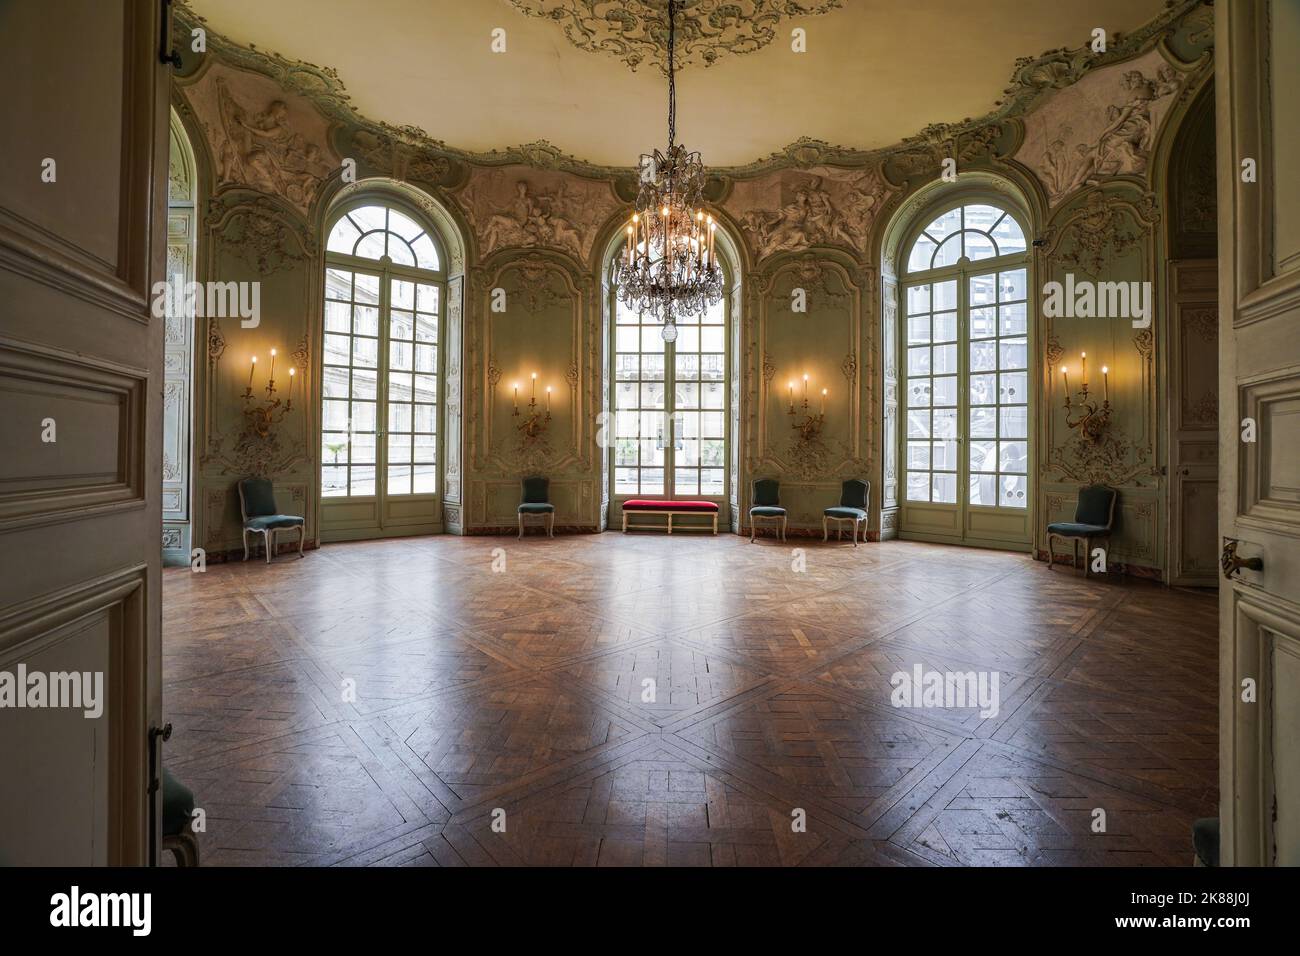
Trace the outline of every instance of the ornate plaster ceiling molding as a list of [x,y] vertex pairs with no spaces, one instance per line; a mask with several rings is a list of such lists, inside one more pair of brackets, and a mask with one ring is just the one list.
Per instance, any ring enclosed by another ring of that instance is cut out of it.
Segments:
[[[891,146],[862,150],[806,137],[749,164],[710,169],[715,176],[740,179],[777,170],[825,165],[864,167],[898,156],[904,164],[931,166],[937,149],[954,141],[977,150],[993,146],[988,139],[1004,119],[1023,116],[1054,92],[1070,86],[1097,69],[1137,57],[1176,34],[1201,51],[1214,40],[1205,27],[1208,9],[1202,0],[1169,0],[1166,11],[1136,31],[1112,37],[1108,52],[1094,55],[1086,44],[1074,49],[1058,49],[1018,60],[1005,95],[987,115],[934,126]],[[225,64],[269,77],[285,91],[307,97],[328,120],[397,140],[426,154],[477,166],[525,165],[597,179],[628,177],[636,170],[589,163],[543,140],[498,150],[474,151],[461,149],[434,138],[421,128],[371,121],[357,112],[337,71],[234,42],[213,29],[181,0],[176,4],[178,24],[185,30],[203,24],[210,54]],[[659,43],[647,23],[656,17],[664,36],[661,44],[665,49],[667,0],[508,0],[522,13],[562,21],[597,10],[599,30],[592,26],[587,43],[573,40],[577,47],[619,55],[617,49],[597,44],[605,32],[630,50],[642,47],[642,58]],[[696,25],[699,34],[691,54],[699,62],[714,63],[722,51],[735,54],[753,52],[725,39],[739,37],[755,16],[765,16],[773,24],[842,7],[843,0],[800,3],[790,0],[685,0],[687,7],[677,16]],[[185,64],[176,75],[182,86],[192,86],[206,68],[182,47]],[[743,11],[763,11],[747,17]],[[566,35],[577,26],[565,25]],[[657,64],[664,68],[662,51]]]
[[[561,27],[566,40],[580,50],[613,56],[634,71],[645,62],[666,73],[667,65],[667,0],[508,0],[523,15],[550,20]],[[696,64],[707,67],[726,55],[742,55],[759,51],[776,40],[778,26],[795,18],[822,15],[842,7],[842,0],[686,0],[677,15],[677,69]]]

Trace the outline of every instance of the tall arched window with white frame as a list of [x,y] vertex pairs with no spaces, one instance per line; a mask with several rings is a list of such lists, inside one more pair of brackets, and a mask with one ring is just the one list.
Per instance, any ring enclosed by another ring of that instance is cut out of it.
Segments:
[[1011,210],[987,201],[967,201],[931,210],[904,247],[899,316],[901,425],[899,437],[902,480],[899,527],[901,536],[1011,547],[1029,547],[1032,468],[1031,308],[1028,294],[1030,257],[1023,224]]
[[678,339],[666,343],[661,336],[662,325],[651,316],[638,313],[619,300],[617,286],[609,286],[612,434],[608,441],[611,504],[616,508],[629,498],[677,498],[714,499],[724,506],[729,494],[731,375],[729,348],[731,296],[727,295],[700,314],[677,316]]
[[328,539],[423,532],[438,521],[440,333],[446,298],[445,259],[436,234],[413,213],[379,197],[355,199],[334,215],[326,245],[322,386],[322,533]]

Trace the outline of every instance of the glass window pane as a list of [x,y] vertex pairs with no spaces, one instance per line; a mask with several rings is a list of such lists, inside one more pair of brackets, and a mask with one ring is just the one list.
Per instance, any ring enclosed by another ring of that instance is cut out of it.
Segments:
[[998,479],[996,475],[976,475],[972,474],[970,480],[970,504],[981,506],[995,506],[999,504],[997,495]]
[[1000,357],[999,364],[1002,369],[1022,369],[1027,367],[1027,344],[1024,338],[1015,339],[1004,339],[1000,341]]
[[432,494],[437,492],[436,480],[437,466],[433,463],[415,465],[413,469],[413,494]]
[[997,241],[1001,254],[1005,255],[1015,252],[1023,252],[1026,248],[1025,237],[1019,225],[1010,215],[1005,215],[993,230],[993,235]]
[[972,339],[978,339],[991,337],[997,333],[997,325],[996,321],[997,309],[993,307],[985,308],[971,308],[970,313],[970,335]]
[[997,441],[972,440],[970,444],[970,468],[972,472],[997,473]]
[[932,268],[941,268],[956,265],[962,254],[962,238],[960,233],[949,237],[940,245],[932,260]]
[[930,485],[929,474],[925,472],[916,473],[908,472],[906,480],[906,500],[926,502],[930,501]]
[[945,312],[936,314],[933,319],[933,341],[938,342],[955,342],[957,338],[957,312]]
[[969,375],[969,404],[974,405],[992,405],[997,403],[996,386],[996,375],[992,374]]
[[992,258],[998,255],[998,250],[991,237],[982,231],[968,230],[963,234],[965,243],[965,254],[970,260],[975,261]]
[[391,307],[410,310],[415,307],[415,282],[399,279],[394,279],[391,284]]
[[933,347],[932,370],[935,375],[946,374],[955,374],[957,370],[958,353],[956,344],[952,344]]
[[1000,437],[1005,438],[1016,438],[1027,439],[1027,408],[1023,406],[1012,406],[999,409],[1000,421]]
[[1024,335],[1027,331],[1027,308],[1025,303],[1002,305],[999,309],[1000,324],[999,333],[1003,335]]
[[969,412],[970,418],[970,429],[969,438],[974,439],[986,438],[991,439],[998,437],[996,410],[992,408],[971,408]]
[[998,503],[1003,507],[1023,508],[1027,507],[1026,491],[1027,487],[1027,478],[1023,476],[1002,476],[1000,480],[1001,484],[1001,496]]
[[1000,377],[999,394],[999,400],[1001,404],[1027,403],[1028,395],[1028,377],[1026,372],[1015,372],[1011,373],[1002,373]]
[[345,215],[334,225],[327,242],[327,250],[341,253],[350,254],[360,233],[356,227]]
[[907,438],[930,438],[930,412],[926,410],[919,410],[909,409],[907,413]]
[[936,473],[931,473],[932,485],[932,501],[940,503],[956,503],[957,475],[953,473]]
[[930,286],[925,284],[907,288],[907,315],[914,315],[927,313],[930,309]]
[[387,474],[387,492],[392,495],[403,495],[410,494],[411,488],[411,465],[400,465],[396,466],[390,465]]
[[950,377],[938,378],[933,379],[933,405],[938,406],[955,406],[957,402],[957,379],[954,375]]
[[933,287],[933,310],[937,312],[953,310],[957,308],[957,280],[953,279],[942,282],[935,283]]
[[934,241],[922,234],[915,242],[909,256],[907,268],[909,272],[917,272],[929,269],[936,245]]
[[999,276],[999,300],[1004,302],[1024,300],[1026,296],[1026,269],[1022,269],[1003,271]]
[[907,317],[907,344],[911,345],[928,343],[930,339],[930,315],[921,315]]
[[910,379],[907,385],[907,400],[909,407],[918,408],[926,407],[931,405],[931,387],[929,379]]
[[373,306],[357,305],[353,307],[353,330],[354,334],[366,336],[378,336],[379,332],[378,319],[378,308]]
[[1004,441],[1000,443],[999,454],[1000,470],[1007,473],[1027,474],[1027,443],[1023,441]]

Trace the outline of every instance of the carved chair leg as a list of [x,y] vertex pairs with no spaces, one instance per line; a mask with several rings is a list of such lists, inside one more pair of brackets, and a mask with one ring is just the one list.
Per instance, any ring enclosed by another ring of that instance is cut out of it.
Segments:
[[522,540],[524,529],[524,517],[521,511],[517,516],[518,526],[518,538]]
[[780,519],[780,533],[782,542],[787,541],[787,533],[788,517],[783,515]]
[[1091,556],[1091,539],[1088,537],[1084,537],[1084,554],[1083,558],[1084,568],[1083,567],[1085,580],[1089,577]]
[[305,539],[305,521],[303,525],[299,526],[299,554],[300,558],[304,557],[303,551]]
[[750,540],[752,544],[755,539],[757,527],[757,516],[752,515],[750,516],[751,524],[751,535]]
[[825,515],[823,518],[823,540],[825,543],[828,539],[828,519]]
[[263,532],[264,540],[264,547],[266,558],[266,563],[270,565],[274,538],[274,529],[268,528]]
[[244,528],[241,536],[244,550],[244,555],[243,560],[246,561],[249,559],[248,532],[248,528]]
[[555,517],[554,512],[551,512],[548,517],[548,536],[554,538],[554,523]]

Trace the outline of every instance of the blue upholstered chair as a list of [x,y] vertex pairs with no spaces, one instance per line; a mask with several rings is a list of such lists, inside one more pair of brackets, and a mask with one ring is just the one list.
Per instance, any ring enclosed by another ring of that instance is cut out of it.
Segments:
[[824,510],[823,525],[823,541],[828,540],[828,523],[833,520],[837,522],[837,538],[841,532],[840,522],[852,522],[853,542],[855,548],[858,542],[858,528],[861,523],[863,541],[866,541],[866,524],[869,512],[869,501],[870,485],[868,481],[857,479],[850,479],[843,482],[839,504]]
[[264,478],[247,478],[237,482],[243,523],[244,560],[249,560],[248,536],[250,532],[263,534],[267,564],[270,563],[274,549],[275,533],[296,528],[299,536],[299,556],[302,557],[305,532],[305,518],[280,513],[276,505],[272,482]]
[[1064,538],[1072,541],[1072,567],[1078,567],[1078,544],[1081,539],[1084,543],[1084,577],[1088,576],[1092,540],[1096,538],[1108,538],[1112,531],[1118,494],[1116,490],[1104,485],[1089,485],[1079,490],[1074,521],[1048,524],[1049,571],[1054,564],[1054,538]]
[[171,852],[178,866],[198,866],[200,853],[198,841],[192,827],[195,799],[193,793],[164,767],[162,771],[163,811],[162,831],[163,835],[162,849],[166,852]]
[[522,479],[522,498],[518,508],[519,539],[523,537],[526,517],[541,516],[545,521],[548,535],[553,537],[553,533],[555,510],[554,505],[549,502],[549,478],[535,476]]
[[751,543],[755,538],[757,525],[759,520],[769,520],[774,521],[781,540],[785,540],[786,534],[787,512],[779,503],[779,480],[767,478],[754,480],[752,484],[752,504],[749,510],[751,529]]

